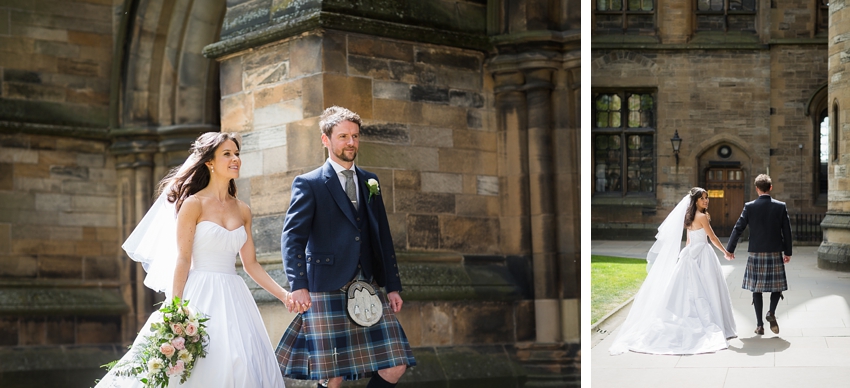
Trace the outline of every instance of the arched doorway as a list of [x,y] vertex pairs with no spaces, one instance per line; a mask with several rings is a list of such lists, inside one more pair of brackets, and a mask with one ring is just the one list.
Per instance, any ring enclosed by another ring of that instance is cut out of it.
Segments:
[[744,172],[740,165],[710,165],[705,174],[705,187],[708,191],[710,202],[709,214],[711,215],[711,223],[715,233],[719,236],[729,236],[743,208],[745,195]]
[[758,166],[762,164],[761,160],[750,156],[754,154],[747,144],[735,136],[727,135],[720,135],[708,140],[699,145],[695,154],[699,167],[697,179],[700,186],[708,190],[710,201],[708,211],[711,217],[711,226],[717,235],[723,237],[729,236],[743,209],[743,205],[753,193],[752,182],[754,166]]

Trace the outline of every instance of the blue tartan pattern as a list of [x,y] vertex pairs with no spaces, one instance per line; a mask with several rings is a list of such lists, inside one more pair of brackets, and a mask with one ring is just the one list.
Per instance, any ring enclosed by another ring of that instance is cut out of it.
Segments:
[[318,380],[341,376],[345,380],[354,380],[371,376],[372,372],[400,365],[415,366],[416,362],[405,334],[395,315],[392,311],[382,290],[378,289],[378,295],[383,305],[383,315],[381,321],[370,327],[363,327],[356,324],[349,318],[345,309],[346,294],[341,291],[309,293],[313,304],[307,312],[297,315],[283,335],[276,349],[276,353],[283,375],[290,378],[305,380]]
[[783,259],[782,252],[750,252],[743,279],[742,288],[754,292],[777,292],[787,290],[787,283]]

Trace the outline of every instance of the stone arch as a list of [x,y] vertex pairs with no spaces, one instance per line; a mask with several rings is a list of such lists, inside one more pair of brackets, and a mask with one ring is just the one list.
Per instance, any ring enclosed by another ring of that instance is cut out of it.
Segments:
[[[820,126],[825,117],[829,117],[828,90],[828,85],[823,83],[810,97],[807,103],[806,108],[805,115],[809,117],[811,121],[812,151],[811,157],[812,159],[811,172],[814,179],[812,179],[811,188],[813,194],[812,198],[817,204],[826,205],[827,199],[826,191],[828,184],[828,171],[827,166],[822,164],[820,160],[821,146],[821,131]],[[827,147],[831,148],[833,134],[830,127],[828,135],[830,142]],[[835,155],[835,151],[829,148],[827,158],[827,163],[830,156]]]
[[126,34],[124,43],[125,51],[122,56],[122,76],[120,82],[119,98],[120,102],[116,119],[118,128],[123,129],[133,128],[135,133],[141,127],[151,134],[158,134],[160,127],[167,133],[173,133],[176,126],[205,126],[210,130],[217,129],[220,120],[219,105],[219,72],[217,62],[203,57],[202,51],[205,46],[218,40],[225,9],[225,1],[202,2],[191,0],[163,1],[134,1],[125,22]]
[[[117,35],[110,121],[112,141],[109,152],[115,159],[119,203],[118,214],[124,238],[137,225],[151,204],[156,183],[171,167],[184,161],[191,142],[200,132],[218,131],[220,127],[220,99],[219,66],[216,61],[203,57],[202,51],[205,46],[218,40],[225,11],[225,1],[169,0],[134,0],[126,2],[127,8]],[[143,285],[144,273],[141,266],[119,255],[117,259],[121,277],[131,280],[120,289],[131,309],[123,318],[122,335],[125,340],[133,338],[150,313],[156,296]]]
[[626,63],[632,65],[637,65],[637,68],[642,69],[653,76],[657,75],[659,68],[656,62],[636,52],[625,50],[614,50],[594,60],[593,64],[596,69],[602,69],[612,64],[621,63]]
[[741,150],[744,154],[744,160],[748,160],[749,163],[741,163],[743,168],[748,177],[752,174],[754,169],[760,168],[765,165],[764,161],[747,142],[736,136],[724,133],[721,133],[704,140],[693,147],[691,152],[688,156],[689,160],[694,160],[698,167],[694,172],[694,182],[703,182],[702,174],[705,166],[701,165],[700,158],[707,152],[720,144],[727,143]]

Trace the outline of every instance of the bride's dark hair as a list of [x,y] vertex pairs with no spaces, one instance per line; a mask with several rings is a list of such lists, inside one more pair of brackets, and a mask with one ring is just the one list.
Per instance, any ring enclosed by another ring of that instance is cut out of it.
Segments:
[[[686,212],[684,224],[686,228],[690,228],[695,218],[696,212],[697,210],[696,201],[702,197],[704,193],[708,193],[705,189],[698,187],[693,187],[689,192],[690,198],[690,202]],[[706,214],[706,209],[703,209],[702,212]]]
[[[214,160],[215,152],[227,139],[233,141],[239,151],[241,145],[233,133],[208,132],[199,136],[192,144],[190,158],[194,159],[194,163],[181,171],[181,167],[173,168],[160,183],[158,192],[167,189],[167,200],[175,205],[176,211],[179,211],[185,199],[206,187],[210,181],[210,170],[204,163]],[[236,183],[232,178],[229,183],[228,194],[235,197],[237,193]]]

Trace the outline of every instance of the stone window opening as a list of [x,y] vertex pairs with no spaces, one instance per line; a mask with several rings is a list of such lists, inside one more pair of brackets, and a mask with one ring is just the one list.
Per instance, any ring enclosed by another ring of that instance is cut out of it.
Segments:
[[631,90],[607,91],[594,91],[594,124],[592,129],[593,159],[593,195],[625,196],[634,194],[643,195],[655,195],[655,170],[656,130],[655,126],[656,100],[654,91],[646,90]]
[[656,32],[656,23],[655,0],[595,0],[595,9],[596,31],[605,34],[617,34],[634,33],[648,35],[654,35]]
[[816,4],[816,13],[817,17],[816,22],[816,30],[815,32],[816,36],[828,36],[829,9],[829,0],[815,0]]
[[816,145],[817,147],[816,153],[817,157],[815,164],[817,166],[816,173],[816,199],[820,202],[826,203],[828,191],[828,167],[830,152],[829,148],[831,143],[830,138],[831,133],[830,119],[828,115],[828,111],[825,107],[820,113],[818,117],[818,133]]
[[832,162],[839,162],[839,154],[840,150],[839,146],[840,142],[839,119],[839,108],[837,100],[836,100],[833,105],[831,124],[832,129],[831,130],[832,147],[831,148]]
[[695,0],[696,32],[704,31],[727,32],[733,31],[756,32],[756,0]]

